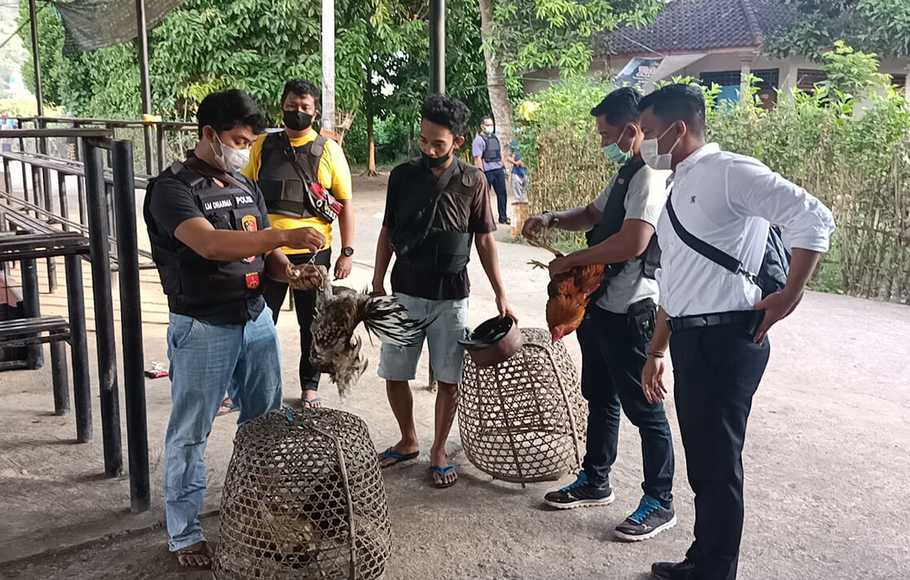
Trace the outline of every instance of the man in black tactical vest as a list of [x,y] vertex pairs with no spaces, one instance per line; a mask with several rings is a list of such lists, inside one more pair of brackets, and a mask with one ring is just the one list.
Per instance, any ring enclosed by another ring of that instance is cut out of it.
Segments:
[[255,184],[238,173],[248,160],[249,148],[264,123],[254,99],[237,89],[210,94],[200,103],[197,113],[200,139],[192,152],[150,182],[143,206],[153,255],[170,310],[167,338],[170,367],[172,408],[166,436],[164,493],[169,547],[183,567],[208,568],[212,560],[199,520],[206,487],[205,446],[216,414],[229,385],[240,411],[239,424],[279,407],[282,400],[280,357],[275,326],[261,294],[264,275],[285,280],[288,261],[278,247],[317,249],[325,242],[322,235],[311,227],[288,230],[270,229],[263,196]]
[[609,479],[610,470],[616,459],[621,409],[640,432],[644,470],[643,495],[638,508],[614,529],[617,537],[630,541],[646,540],[675,525],[676,519],[672,504],[672,484],[674,469],[673,441],[663,405],[648,403],[641,388],[640,375],[646,360],[645,349],[654,331],[657,299],[655,227],[666,199],[665,182],[669,174],[646,167],[638,151],[642,138],[638,117],[639,94],[632,88],[621,88],[607,95],[592,111],[606,158],[621,167],[607,188],[588,206],[531,217],[524,227],[524,236],[535,237],[544,227],[587,232],[588,248],[551,262],[551,276],[578,266],[605,264],[605,278],[601,292],[591,301],[577,335],[582,351],[582,392],[589,404],[587,447],[582,470],[572,484],[547,494],[544,501],[557,509],[610,504],[615,498]]
[[482,122],[480,131],[472,142],[472,153],[475,166],[483,171],[488,183],[495,193],[497,198],[499,224],[510,224],[507,211],[507,198],[506,175],[503,159],[501,142],[495,132],[494,120],[490,117],[485,117]]
[[[438,381],[434,439],[430,452],[430,463],[434,486],[441,488],[453,486],[457,479],[456,466],[449,463],[445,447],[455,416],[457,386],[462,380],[464,349],[460,341],[466,338],[470,285],[467,268],[471,252],[472,241],[496,296],[496,304],[500,315],[513,317],[501,278],[493,233],[496,229],[489,204],[486,179],[478,169],[459,160],[454,152],[464,144],[464,134],[469,114],[464,104],[441,95],[432,95],[423,103],[420,142],[421,158],[398,166],[390,173],[384,220],[377,244],[373,285],[373,293],[385,294],[385,277],[393,255],[396,259],[391,275],[391,290],[408,310],[411,319],[428,321],[425,332],[431,367]],[[378,374],[387,381],[388,398],[401,432],[400,441],[380,454],[381,467],[386,467],[418,457],[418,442],[408,381],[413,380],[423,346],[401,347],[383,344]]]
[[[350,170],[343,151],[339,144],[317,132],[312,125],[319,117],[319,88],[309,81],[294,79],[286,83],[281,96],[284,130],[263,135],[252,145],[249,163],[242,173],[259,184],[264,195],[272,227],[276,229],[315,228],[325,237],[324,245],[315,252],[290,248],[281,249],[293,264],[310,263],[330,267],[333,223],[338,220],[341,236],[341,250],[334,269],[335,279],[344,279],[351,273],[354,250],[354,211],[351,205],[352,187]],[[312,340],[311,327],[315,312],[316,290],[293,290],[293,297],[300,335],[299,375],[302,405],[306,407],[317,407],[321,405],[317,392],[321,375],[310,359]],[[265,281],[263,294],[276,322],[288,290],[288,284],[270,279]]]

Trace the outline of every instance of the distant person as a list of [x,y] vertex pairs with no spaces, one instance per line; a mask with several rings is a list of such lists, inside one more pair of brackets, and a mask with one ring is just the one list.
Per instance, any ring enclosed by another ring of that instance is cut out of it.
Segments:
[[[742,454],[752,402],[769,360],[771,345],[766,335],[771,326],[795,311],[822,255],[828,249],[835,226],[831,212],[820,201],[753,158],[724,151],[715,143],[706,143],[705,100],[699,87],[675,83],[647,95],[639,104],[642,132],[641,157],[653,170],[673,170],[668,201],[655,227],[662,252],[659,276],[660,309],[641,380],[646,398],[655,405],[667,395],[663,380],[667,350],[672,354],[675,404],[686,460],[688,479],[695,496],[694,541],[681,562],[656,562],[652,567],[652,577],[667,580],[736,580],[744,516],[744,471]],[[769,224],[780,225],[786,245],[793,249],[788,276],[781,267],[770,269],[768,256],[780,256],[779,241]]]
[[[351,205],[352,181],[348,163],[342,149],[336,142],[317,133],[312,124],[320,117],[319,107],[320,89],[314,84],[305,80],[293,79],[285,84],[281,97],[284,130],[260,136],[252,147],[249,163],[243,173],[258,183],[263,193],[272,226],[277,229],[312,227],[321,233],[326,241],[315,253],[304,249],[283,248],[292,264],[310,263],[331,268],[333,221],[339,221],[342,247],[334,269],[335,280],[347,278],[352,271],[355,229],[354,211]],[[300,337],[299,377],[301,392],[301,402],[304,407],[320,407],[318,393],[320,373],[309,360],[312,341],[311,327],[314,317],[317,290],[293,290],[293,297]],[[264,284],[263,294],[276,323],[288,290],[288,284],[268,278]],[[318,207],[319,201],[313,194],[313,185],[320,186],[331,196],[324,208]]]
[[[467,336],[470,286],[467,267],[473,245],[494,291],[499,315],[513,317],[502,279],[493,232],[497,229],[490,208],[486,179],[478,169],[459,160],[455,152],[464,144],[469,112],[462,102],[440,95],[432,95],[423,103],[420,140],[421,158],[396,166],[389,177],[384,220],[377,243],[373,284],[373,294],[385,294],[385,277],[393,255],[396,259],[391,275],[391,290],[413,319],[431,321],[425,331],[432,370],[438,382],[434,439],[429,453],[433,485],[439,488],[448,488],[457,482],[456,466],[449,463],[445,447],[456,413],[457,389],[462,380],[465,349],[459,341]],[[380,464],[383,468],[418,457],[418,444],[409,381],[414,379],[423,346],[399,347],[382,344],[378,373],[386,382],[389,402],[401,432],[400,440],[380,454]]]
[[324,246],[325,238],[317,228],[271,229],[263,196],[256,184],[239,173],[248,161],[249,150],[265,122],[254,99],[240,90],[211,93],[201,101],[197,113],[199,141],[183,161],[174,164],[149,183],[143,210],[152,250],[170,312],[167,340],[171,382],[171,411],[166,435],[164,492],[168,545],[182,567],[210,568],[212,556],[199,520],[207,484],[205,446],[228,385],[239,407],[239,425],[280,407],[282,400],[281,355],[272,314],[262,297],[264,276],[286,281],[288,259],[279,248],[286,247],[315,251]]
[[511,179],[514,201],[519,202],[527,202],[528,169],[519,150],[519,145],[517,140],[513,140],[511,146],[511,157],[510,161],[512,166]]
[[482,122],[480,131],[472,142],[472,153],[475,166],[483,171],[490,186],[496,194],[498,211],[499,224],[510,224],[507,208],[507,201],[506,174],[504,168],[501,143],[495,132],[495,126],[492,117],[485,117]]

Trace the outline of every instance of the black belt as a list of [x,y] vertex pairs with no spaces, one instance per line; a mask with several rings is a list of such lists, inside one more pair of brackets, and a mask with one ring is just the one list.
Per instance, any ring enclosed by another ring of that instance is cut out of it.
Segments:
[[668,326],[672,332],[678,332],[686,330],[719,326],[742,325],[746,326],[751,325],[756,321],[756,317],[761,315],[761,311],[736,311],[732,312],[712,313],[707,314],[690,316],[676,317],[668,319]]

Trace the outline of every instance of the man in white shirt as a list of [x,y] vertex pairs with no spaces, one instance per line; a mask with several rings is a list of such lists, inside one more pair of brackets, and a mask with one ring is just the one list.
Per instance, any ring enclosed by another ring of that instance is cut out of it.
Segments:
[[666,198],[665,185],[669,172],[648,169],[638,153],[642,139],[638,108],[640,96],[633,88],[621,88],[609,94],[592,111],[605,156],[621,169],[596,200],[586,206],[530,218],[523,231],[531,238],[543,227],[557,227],[569,231],[588,231],[588,248],[553,261],[550,265],[551,276],[578,266],[606,264],[606,272],[601,295],[590,303],[577,336],[582,349],[582,392],[589,404],[586,453],[582,470],[572,484],[545,495],[545,503],[559,509],[610,504],[615,498],[608,475],[616,459],[621,408],[640,432],[644,475],[643,494],[639,507],[614,530],[617,537],[630,541],[646,540],[676,525],[672,501],[674,462],[672,436],[662,403],[646,401],[639,379],[646,359],[645,350],[654,330],[659,286],[647,266],[655,264],[655,227]]
[[[667,206],[656,227],[662,253],[658,279],[660,287],[660,308],[641,382],[648,400],[661,401],[667,392],[663,382],[665,354],[669,346],[673,356],[675,401],[687,462],[688,479],[695,494],[695,540],[681,563],[654,563],[652,573],[655,578],[678,580],[735,580],[744,515],[742,451],[751,404],[769,359],[768,328],[795,310],[823,252],[827,251],[834,224],[831,212],[817,199],[752,158],[721,151],[717,144],[705,144],[705,104],[700,88],[687,85],[670,85],[645,97],[641,102],[642,156],[651,168],[674,170]],[[785,287],[764,297],[754,279],[761,272],[771,223],[782,227],[784,244],[793,251]],[[696,250],[677,233],[680,228],[742,264],[738,272],[731,271]],[[672,224],[671,209],[678,222]]]

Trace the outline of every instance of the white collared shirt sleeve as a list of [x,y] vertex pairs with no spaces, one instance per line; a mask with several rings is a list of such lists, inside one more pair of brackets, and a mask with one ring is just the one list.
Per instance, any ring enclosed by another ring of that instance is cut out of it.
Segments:
[[781,228],[784,243],[790,248],[799,248],[819,252],[828,252],[835,225],[832,213],[821,201],[755,159],[739,157],[727,166],[725,189],[728,203],[733,212],[743,217],[758,216]]

